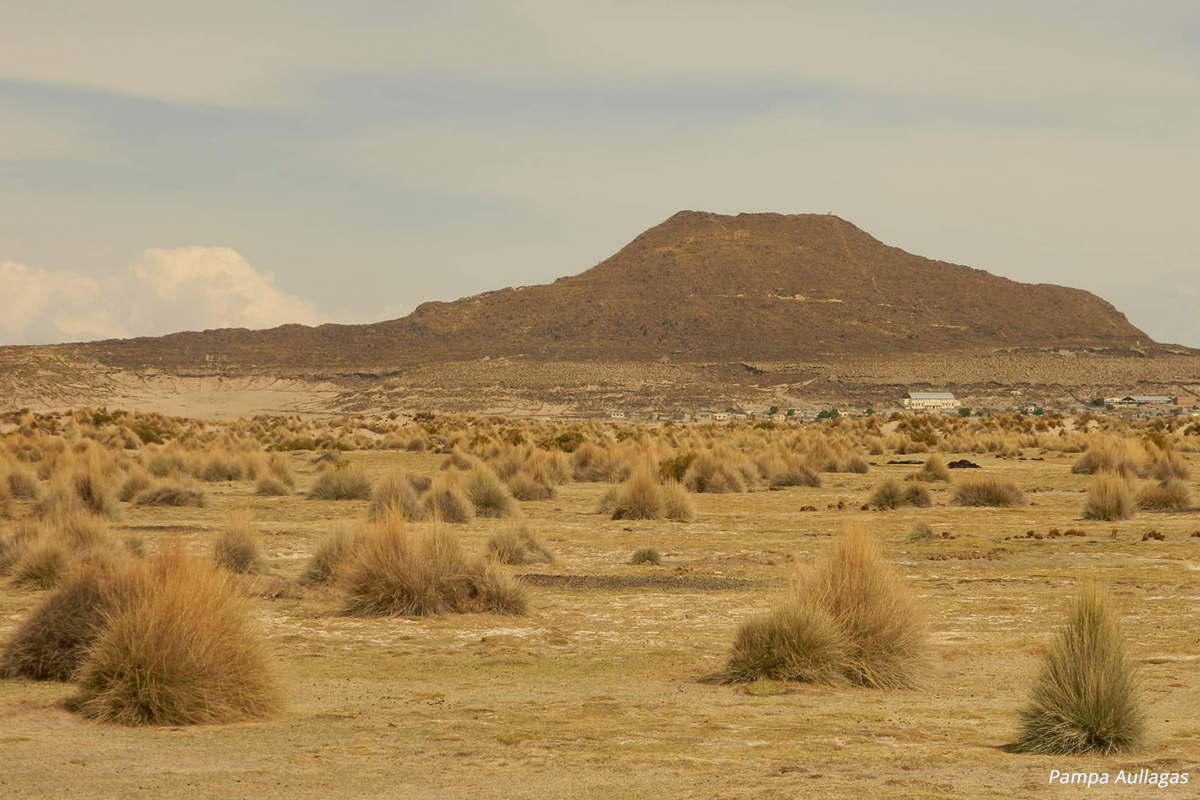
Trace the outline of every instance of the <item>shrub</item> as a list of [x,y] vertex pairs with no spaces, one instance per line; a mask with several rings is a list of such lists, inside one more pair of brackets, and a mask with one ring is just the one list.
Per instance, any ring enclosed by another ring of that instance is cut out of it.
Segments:
[[328,583],[333,580],[340,568],[353,551],[356,534],[348,527],[340,527],[319,542],[308,562],[302,577],[302,582],[312,585]]
[[1025,505],[1027,501],[1022,490],[1013,482],[994,477],[984,477],[966,480],[957,485],[953,497],[953,503],[963,506],[1015,507]]
[[260,475],[257,480],[255,486],[255,494],[259,496],[287,496],[291,494],[291,489],[285,482],[269,472]]
[[655,548],[649,547],[647,548],[640,548],[634,552],[629,563],[636,565],[649,564],[657,566],[661,564],[661,556]]
[[231,514],[225,526],[214,542],[213,555],[217,565],[232,572],[242,574],[261,572],[265,566],[260,551],[258,530],[249,511],[241,511]]
[[179,480],[165,480],[157,482],[134,499],[134,504],[140,506],[205,507],[206,499],[203,491]]
[[534,563],[553,563],[555,559],[554,554],[543,545],[533,536],[525,525],[504,528],[494,533],[487,542],[487,551],[489,555],[502,563],[512,565],[520,565]]
[[894,478],[889,478],[878,486],[869,500],[871,507],[880,510],[895,509],[903,506],[922,507],[928,507],[933,503],[929,491],[922,486],[911,484],[906,484]]
[[53,594],[42,603],[19,628],[0,658],[0,677],[68,681],[82,662],[90,646],[102,629],[105,615],[120,595],[112,584],[121,580],[121,574],[97,565],[85,564],[72,571]]
[[474,507],[460,485],[459,472],[446,473],[434,481],[425,497],[425,506],[429,516],[439,521],[454,524],[467,523],[474,515]]
[[1143,509],[1154,510],[1187,511],[1191,506],[1190,489],[1186,483],[1177,479],[1168,479],[1155,484],[1146,485],[1137,493],[1137,506]]
[[767,678],[853,684],[878,688],[908,688],[916,685],[925,667],[928,634],[923,611],[900,576],[886,563],[877,545],[860,529],[854,527],[838,538],[824,558],[800,570],[794,586],[782,604],[769,614],[749,619],[738,633],[723,677],[732,683]]
[[695,506],[690,495],[682,484],[674,481],[670,481],[662,485],[661,490],[664,514],[667,520],[682,522],[692,522],[696,516]]
[[950,471],[939,455],[935,453],[930,455],[920,469],[908,476],[908,480],[931,482],[950,482],[952,478]]
[[483,517],[508,517],[518,513],[518,507],[507,487],[494,471],[482,463],[476,463],[466,475],[465,494],[474,507],[477,515]]
[[528,605],[522,584],[482,558],[467,558],[458,541],[444,528],[436,524],[422,532],[406,526],[402,518],[393,514],[364,534],[346,567],[344,580],[349,596],[344,610],[346,614],[358,616],[421,616],[452,612],[462,613],[488,611],[505,614],[524,614]]
[[83,715],[96,720],[129,725],[170,725],[223,723],[266,716],[281,707],[281,696],[266,652],[253,627],[249,608],[232,576],[209,564],[187,556],[177,546],[147,562],[135,562],[130,568],[135,575],[76,674],[82,688],[76,705]]
[[1067,622],[1058,632],[1034,684],[1028,705],[1021,711],[1022,727],[1016,749],[1023,752],[1048,754],[1115,753],[1135,749],[1144,740],[1144,717],[1135,667],[1126,654],[1123,636],[1118,620],[1110,608],[1107,594],[1098,584],[1085,584],[1069,609]]
[[1103,472],[1095,475],[1090,482],[1082,514],[1084,519],[1113,521],[1133,518],[1135,511],[1134,500],[1130,482],[1115,473]]
[[361,500],[370,498],[372,489],[371,481],[360,468],[349,467],[329,469],[322,472],[307,495],[310,499],[327,500]]
[[374,489],[368,509],[368,518],[373,521],[378,521],[391,512],[401,513],[408,521],[417,521],[424,517],[425,509],[406,472],[400,468],[396,468],[385,476]]

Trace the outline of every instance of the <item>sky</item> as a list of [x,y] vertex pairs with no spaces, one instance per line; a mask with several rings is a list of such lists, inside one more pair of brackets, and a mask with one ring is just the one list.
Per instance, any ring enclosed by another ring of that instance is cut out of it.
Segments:
[[679,210],[837,214],[890,245],[1023,281],[1064,284],[1095,291],[1156,340],[1200,347],[1200,4],[1187,0],[968,3],[928,0],[822,3],[775,0],[656,2],[292,0],[287,3],[39,0],[0,8],[0,345],[162,334],[179,329],[375,321],[403,316],[421,303],[581,273]]

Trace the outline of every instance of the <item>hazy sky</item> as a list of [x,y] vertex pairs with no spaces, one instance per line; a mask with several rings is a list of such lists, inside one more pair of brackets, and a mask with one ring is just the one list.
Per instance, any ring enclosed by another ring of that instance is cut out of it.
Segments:
[[1021,280],[1067,284],[1096,291],[1158,340],[1200,345],[1200,2],[965,2],[528,2],[175,2],[38,0],[0,8],[0,343],[63,341],[232,325],[263,327],[287,322],[370,321],[403,315],[420,303],[579,273],[680,209],[836,213],[891,245]]

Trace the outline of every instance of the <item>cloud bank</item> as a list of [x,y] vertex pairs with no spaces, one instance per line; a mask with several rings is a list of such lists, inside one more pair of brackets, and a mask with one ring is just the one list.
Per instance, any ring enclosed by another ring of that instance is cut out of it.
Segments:
[[232,327],[259,329],[290,323],[314,325],[332,321],[311,303],[279,288],[271,274],[258,271],[238,252],[224,247],[183,247],[171,249],[147,249],[124,270],[108,278],[94,278],[72,271],[48,271],[10,260],[0,262],[0,329],[0,344],[40,344],[157,335],[179,331]]

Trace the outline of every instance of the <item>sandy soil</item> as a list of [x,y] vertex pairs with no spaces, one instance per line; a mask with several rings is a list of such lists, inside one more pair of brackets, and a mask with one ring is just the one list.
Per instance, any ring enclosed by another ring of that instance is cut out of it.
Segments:
[[[532,577],[533,612],[520,619],[483,615],[367,620],[339,617],[336,589],[299,589],[286,598],[254,601],[286,682],[290,705],[284,716],[261,723],[189,728],[131,729],[86,723],[63,708],[71,685],[0,680],[0,797],[440,798],[523,797],[916,798],[1082,796],[1080,788],[1048,785],[1049,771],[1191,771],[1191,787],[1092,787],[1097,797],[1189,797],[1200,780],[1200,536],[1200,514],[1142,514],[1130,523],[1086,523],[1077,519],[1087,478],[1069,474],[1070,458],[1049,456],[1045,462],[977,459],[987,471],[1012,476],[1029,491],[1033,506],[1010,510],[947,508],[948,492],[935,486],[934,508],[876,513],[857,510],[880,477],[911,468],[880,466],[869,475],[826,475],[825,488],[697,497],[699,519],[691,524],[611,521],[590,513],[604,484],[568,484],[553,501],[521,504],[534,532],[558,553],[558,564],[526,570],[557,578]],[[889,692],[762,683],[741,688],[704,682],[720,666],[739,620],[770,605],[796,561],[812,557],[851,519],[868,523],[930,608],[935,669],[919,691]],[[1016,737],[1016,714],[1071,588],[1088,574],[1110,580],[1144,678],[1153,741],[1144,752],[1119,758],[1014,756],[1003,748]],[[364,516],[364,503],[254,497],[249,483],[216,484],[209,509],[126,509],[119,528],[158,541],[179,536],[201,551],[230,508],[250,506],[262,522],[273,574],[295,579],[315,541],[339,521]],[[6,638],[45,594],[6,588],[0,591],[0,638]],[[397,461],[418,472],[434,472],[439,456],[363,452],[349,456],[378,476]],[[910,544],[907,530],[920,519],[957,538]],[[664,554],[660,568],[627,565],[634,548],[653,545]],[[494,524],[480,520],[462,529],[468,546],[481,548]],[[1084,537],[1024,538],[1052,530],[1083,529]],[[311,464],[295,455],[303,486],[313,475]],[[1150,528],[1166,533],[1166,541],[1141,541]]]

